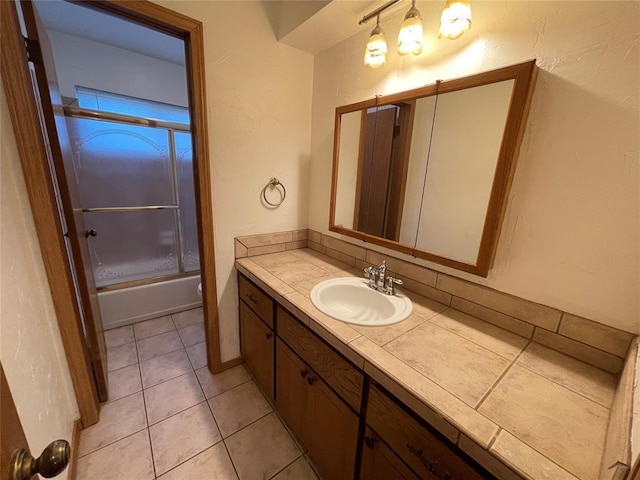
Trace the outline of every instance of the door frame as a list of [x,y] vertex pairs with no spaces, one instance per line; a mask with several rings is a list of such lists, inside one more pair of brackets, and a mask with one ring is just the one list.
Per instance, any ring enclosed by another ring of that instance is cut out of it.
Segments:
[[[15,3],[11,1],[0,1],[1,41],[1,74],[26,185],[39,243],[82,422],[84,428],[97,423],[99,416],[99,405],[89,359],[89,354],[84,338],[81,320],[57,210],[52,180],[50,176],[45,146],[27,63],[25,45],[19,26]],[[217,302],[213,217],[206,108],[203,27],[201,22],[145,0],[109,0],[99,1],[87,0],[79,3],[141,23],[184,40],[189,101],[192,123],[194,174],[204,313],[208,364],[211,372],[217,373],[238,363],[234,360],[221,362]]]

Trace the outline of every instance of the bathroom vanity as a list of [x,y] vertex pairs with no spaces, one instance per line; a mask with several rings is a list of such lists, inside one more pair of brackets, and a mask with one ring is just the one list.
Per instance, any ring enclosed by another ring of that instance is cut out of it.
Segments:
[[274,403],[279,412],[307,450],[312,461],[324,479],[353,479],[357,469],[359,479],[469,479],[494,478],[390,394],[310,329],[303,320],[297,318],[241,273],[239,278],[241,350],[247,366],[262,389]]
[[[413,313],[400,323],[377,328],[346,324],[324,314],[313,305],[310,292],[319,282],[338,277],[363,277],[363,267],[380,264],[380,254],[311,231],[307,244],[315,249],[270,244],[266,236],[247,237],[248,251],[237,245],[241,348],[247,368],[301,443],[324,479],[413,479],[417,478],[582,479],[618,478],[601,465],[616,465],[620,450],[615,443],[605,444],[615,420],[616,400],[622,405],[624,396],[616,393],[622,383],[618,376],[630,346],[637,348],[631,334],[609,331],[618,346],[615,354],[580,359],[570,352],[560,353],[560,336],[542,327],[533,328],[495,311],[493,319],[481,320],[489,312],[445,293],[449,277],[438,278],[437,288],[421,286],[414,279],[434,272],[388,257],[392,273],[406,281],[401,291],[412,299]],[[563,313],[511,296],[508,305],[520,304],[519,311],[533,313],[540,322],[555,318],[556,332]],[[600,462],[608,455],[614,462]]]

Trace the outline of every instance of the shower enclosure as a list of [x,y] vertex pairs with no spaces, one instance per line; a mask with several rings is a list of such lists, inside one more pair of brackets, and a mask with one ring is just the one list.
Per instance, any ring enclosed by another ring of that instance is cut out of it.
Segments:
[[[189,112],[186,108],[77,87],[77,106],[65,107],[76,178],[89,238],[90,253],[104,322],[110,327],[192,307],[198,303],[196,288],[199,281],[199,261]],[[167,303],[168,297],[180,291],[187,293],[184,299],[177,298]],[[172,288],[157,284],[171,281]]]

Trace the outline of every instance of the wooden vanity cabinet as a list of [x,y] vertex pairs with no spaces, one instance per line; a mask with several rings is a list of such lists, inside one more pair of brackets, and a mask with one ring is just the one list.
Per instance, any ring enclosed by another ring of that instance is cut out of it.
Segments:
[[323,478],[330,480],[353,480],[354,476],[358,435],[359,417],[322,379],[319,375],[278,337],[276,348],[276,406],[287,423],[307,449],[311,460]]
[[273,316],[274,304],[273,300],[252,284],[244,276],[239,276],[240,310],[239,314],[241,349],[242,355],[246,365],[254,376],[256,381],[266,394],[273,400],[274,396],[274,367],[275,337],[273,329]]

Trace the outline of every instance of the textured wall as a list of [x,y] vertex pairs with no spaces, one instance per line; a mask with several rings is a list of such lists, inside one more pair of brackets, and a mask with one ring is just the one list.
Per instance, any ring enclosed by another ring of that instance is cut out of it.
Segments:
[[[71,441],[74,420],[79,418],[79,414],[58,327],[39,247],[5,97],[4,90],[0,90],[1,181],[0,252],[1,265],[0,286],[0,358],[31,450],[36,456],[50,442],[58,438],[63,438]],[[65,472],[60,478],[67,478]]]
[[[293,230],[307,227],[309,177],[308,168],[310,150],[313,59],[311,55],[277,42],[263,4],[255,1],[230,2],[162,1],[162,5],[201,21],[204,28],[209,134],[213,197],[217,279],[222,359],[227,360],[239,355],[237,308],[237,281],[234,267],[233,237],[241,235]],[[267,209],[260,202],[260,192],[272,176],[280,179],[287,189],[287,199],[278,209]]]
[[473,28],[457,41],[436,40],[440,3],[417,2],[423,17],[428,43],[421,57],[399,57],[393,48],[404,11],[382,19],[390,48],[388,63],[375,71],[361,64],[368,33],[366,29],[315,57],[314,76],[311,173],[309,227],[327,232],[330,192],[334,107],[419,86],[443,79],[459,77],[536,58],[541,68],[493,268],[485,279],[424,262],[418,262],[508,293],[562,309],[631,332],[640,333],[639,234],[640,230],[639,117],[638,113],[640,2],[473,2]]

